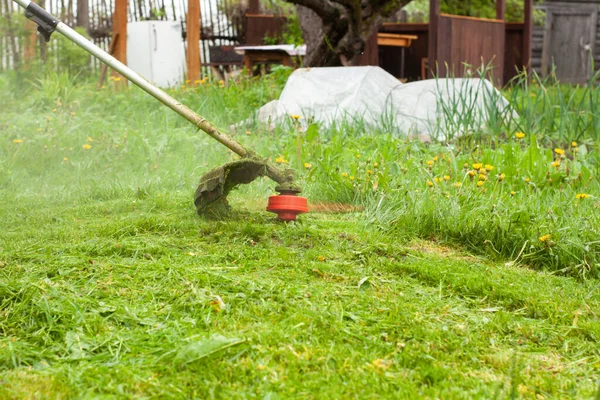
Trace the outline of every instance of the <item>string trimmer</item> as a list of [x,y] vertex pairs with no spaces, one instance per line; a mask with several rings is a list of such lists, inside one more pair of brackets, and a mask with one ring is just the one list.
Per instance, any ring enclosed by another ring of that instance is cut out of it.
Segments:
[[298,196],[302,189],[295,183],[295,171],[291,169],[283,169],[260,157],[252,150],[245,147],[204,118],[198,115],[163,91],[151,84],[135,72],[70,28],[44,9],[29,0],[12,0],[26,10],[24,15],[38,25],[37,31],[48,41],[55,30],[125,77],[162,103],[241,157],[241,159],[215,168],[202,176],[194,197],[194,201],[197,211],[201,215],[214,208],[220,209],[228,206],[226,197],[231,190],[241,184],[248,184],[259,177],[267,176],[278,184],[275,189],[279,194],[269,198],[267,210],[276,213],[281,220],[296,220],[296,215],[308,211],[306,198]]

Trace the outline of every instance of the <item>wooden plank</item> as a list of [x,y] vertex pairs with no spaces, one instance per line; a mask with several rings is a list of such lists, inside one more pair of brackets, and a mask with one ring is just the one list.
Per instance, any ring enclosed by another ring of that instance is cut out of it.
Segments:
[[[127,0],[115,0],[115,9],[113,15],[113,34],[118,36],[125,40],[116,40],[114,50],[114,57],[125,65],[127,64],[127,41],[123,38],[127,38]],[[113,69],[112,74],[115,78],[120,78],[121,85],[126,85],[125,78],[115,71]]]
[[260,11],[258,10],[260,9],[259,4],[259,0],[249,0],[248,7],[248,14],[259,14]]
[[412,40],[418,39],[416,36],[408,35],[396,35],[388,36],[390,35],[379,34],[377,38],[377,44],[380,46],[410,47]]
[[[101,69],[101,71],[97,87],[100,88],[104,85],[104,81],[107,73],[108,65],[103,63]],[[115,45],[119,38],[119,34],[115,34],[113,33],[109,46],[108,54],[109,52],[109,54],[114,56]]]
[[455,19],[459,19],[477,21],[483,21],[493,23],[504,23],[504,21],[499,19],[491,19],[481,18],[466,16],[447,14],[441,13],[443,14],[438,14],[442,17],[447,17]]
[[429,24],[428,39],[429,37],[428,50],[428,66],[429,72],[428,76],[433,78],[436,73],[437,60],[438,38],[438,27],[440,15],[440,0],[430,0]]
[[200,24],[200,0],[188,0],[188,9],[186,22],[187,32],[186,30],[187,50],[186,54],[187,72],[187,80],[193,83],[200,80],[201,63],[200,60],[200,32],[201,28]]
[[365,44],[365,48],[363,54],[359,58],[358,65],[363,66],[379,66],[379,51],[377,41],[377,37],[378,35],[376,31],[368,38]]
[[531,58],[532,60],[532,47],[533,25],[533,0],[524,0],[524,23],[523,38],[522,59],[523,65],[528,76],[530,76],[532,71]]
[[501,20],[505,20],[506,0],[496,0],[496,19]]

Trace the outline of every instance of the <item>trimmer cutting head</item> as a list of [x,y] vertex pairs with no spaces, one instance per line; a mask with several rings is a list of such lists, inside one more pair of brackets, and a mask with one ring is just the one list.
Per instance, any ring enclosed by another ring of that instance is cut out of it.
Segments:
[[270,195],[267,210],[277,214],[278,219],[285,221],[295,221],[298,214],[308,212],[307,199],[303,197],[298,196],[298,192],[292,191],[281,191],[279,195],[271,196]]

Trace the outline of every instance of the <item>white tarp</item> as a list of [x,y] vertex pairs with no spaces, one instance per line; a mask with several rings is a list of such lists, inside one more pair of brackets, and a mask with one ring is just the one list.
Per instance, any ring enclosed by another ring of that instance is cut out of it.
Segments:
[[499,119],[514,116],[508,102],[488,80],[475,78],[459,79],[432,79],[403,84],[379,67],[329,67],[323,68],[297,69],[289,78],[278,100],[269,103],[259,110],[257,117],[260,122],[275,124],[289,121],[291,115],[300,115],[303,121],[315,121],[327,126],[343,120],[364,122],[366,126],[380,125],[391,127],[398,135],[432,137],[442,140],[447,137],[463,134],[467,131],[482,129],[493,112]]

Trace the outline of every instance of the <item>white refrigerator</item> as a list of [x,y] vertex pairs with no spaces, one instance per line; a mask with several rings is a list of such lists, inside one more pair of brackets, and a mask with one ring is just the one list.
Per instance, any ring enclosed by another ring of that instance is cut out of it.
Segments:
[[185,81],[185,71],[186,59],[181,24],[174,21],[140,21],[127,23],[127,65],[136,72],[154,85],[165,88],[180,85]]

